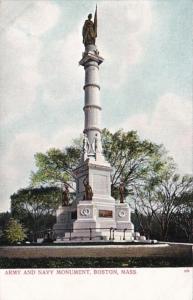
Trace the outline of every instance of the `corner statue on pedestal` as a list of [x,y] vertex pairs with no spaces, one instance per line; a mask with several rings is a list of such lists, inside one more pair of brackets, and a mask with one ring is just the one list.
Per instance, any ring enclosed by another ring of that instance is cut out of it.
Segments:
[[93,192],[91,186],[89,184],[87,177],[83,180],[84,187],[85,189],[85,193],[83,201],[84,200],[92,200],[93,194]]
[[85,21],[82,32],[83,38],[83,43],[85,46],[90,45],[95,45],[95,40],[97,36],[97,8],[96,8],[94,20],[94,24],[92,20],[92,14],[90,14],[88,15],[88,19]]
[[65,189],[62,194],[62,206],[68,206],[69,204],[69,190],[68,186],[65,186]]
[[124,203],[124,198],[125,190],[125,186],[123,182],[120,182],[119,189],[120,199],[120,203]]

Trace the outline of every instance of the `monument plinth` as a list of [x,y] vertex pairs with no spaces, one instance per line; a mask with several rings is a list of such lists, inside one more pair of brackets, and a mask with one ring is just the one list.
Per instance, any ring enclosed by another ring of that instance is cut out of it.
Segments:
[[[84,106],[83,108],[85,117],[84,128],[83,132],[84,136],[82,150],[82,158],[78,168],[73,171],[76,179],[76,199],[71,207],[60,207],[57,211],[57,222],[54,226],[55,234],[66,241],[70,239],[79,241],[88,239],[97,240],[102,240],[109,239],[109,231],[113,230],[113,238],[116,240],[132,240],[134,235],[134,227],[130,219],[130,209],[128,203],[117,203],[111,195],[111,176],[112,168],[108,162],[104,158],[101,139],[101,112],[99,74],[99,66],[104,60],[99,54],[99,52],[95,44],[95,40],[97,35],[97,13],[95,12],[94,24],[92,21],[92,16],[90,13],[83,27],[83,42],[85,46],[85,50],[79,63],[85,69],[84,100]],[[76,215],[75,220],[71,217]]]

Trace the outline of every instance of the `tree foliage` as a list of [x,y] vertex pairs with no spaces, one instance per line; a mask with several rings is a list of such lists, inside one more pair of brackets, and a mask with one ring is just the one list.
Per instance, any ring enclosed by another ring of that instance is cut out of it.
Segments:
[[37,172],[32,172],[31,177],[31,181],[34,186],[46,184],[53,186],[63,185],[61,186],[67,185],[74,190],[73,182],[74,180],[73,171],[78,165],[81,153],[81,149],[80,146],[74,145],[67,148],[63,151],[53,148],[49,149],[45,154],[41,153],[35,153],[35,161],[37,169]]
[[175,174],[165,174],[164,176],[156,177],[156,180],[149,181],[146,185],[139,189],[135,188],[135,193],[133,199],[135,211],[138,217],[140,224],[141,228],[147,233],[145,234],[151,235],[152,231],[152,224],[156,222],[160,229],[160,239],[165,240],[167,239],[168,232],[170,223],[173,221],[177,214],[180,218],[181,213],[186,209],[190,208],[191,203],[184,195],[192,194],[193,178],[190,176],[185,176],[181,177],[180,175],[173,173]]
[[35,236],[38,231],[48,226],[52,218],[51,217],[55,211],[61,203],[62,199],[62,194],[60,189],[56,187],[41,187],[39,188],[28,188],[19,190],[19,191],[11,196],[11,208],[12,216],[18,219],[26,225],[28,231],[32,231]]
[[141,141],[139,137],[135,131],[123,132],[121,129],[113,134],[113,133],[104,128],[102,138],[103,136],[103,144],[104,154],[106,158],[109,162],[113,168],[112,179],[112,193],[115,198],[117,198],[118,190],[117,188],[122,180],[124,182],[126,190],[126,195],[132,193],[134,188],[139,187],[151,179],[155,178],[168,171],[174,169],[174,163],[172,158],[168,157],[166,151],[162,145],[158,145],[146,140]]
[[[184,214],[190,216],[190,202],[187,201],[187,195],[191,194],[192,177],[185,176],[181,177],[176,174],[176,166],[172,158],[169,157],[163,145],[158,145],[147,140],[141,140],[135,131],[124,132],[122,129],[112,134],[109,130],[103,129],[102,134],[103,153],[106,159],[113,168],[112,177],[112,195],[115,199],[119,199],[119,188],[120,182],[124,182],[125,194],[130,203],[135,213],[135,217],[138,222],[140,230],[147,236],[151,236],[155,228],[160,232],[159,238],[163,239],[167,239],[168,232],[170,224],[174,221],[174,216],[179,220],[178,224],[188,237],[190,237],[190,230],[191,220],[185,224],[182,219]],[[63,151],[58,149],[52,148],[45,153],[35,153],[36,171],[31,173],[31,181],[32,187],[26,189],[20,190],[15,194],[11,196],[13,215],[24,221],[28,228],[34,232],[43,227],[43,218],[45,221],[45,216],[53,213],[61,201],[61,197],[62,191],[67,184],[72,195],[76,191],[75,180],[73,171],[79,164],[82,151],[82,138],[75,140],[71,147],[66,147]]]
[[184,193],[183,192],[179,200],[180,204],[176,211],[176,213],[174,217],[174,223],[177,229],[182,231],[184,233],[187,240],[187,241],[192,242],[193,242],[193,188],[187,192],[186,190]]
[[6,226],[11,217],[10,211],[9,213],[8,211],[6,212],[0,213],[0,227],[3,231]]
[[[102,140],[104,156],[113,168],[112,179],[112,193],[115,198],[118,198],[118,188],[120,181],[124,181],[126,196],[132,191],[134,185],[138,185],[150,178],[158,176],[158,174],[174,167],[173,160],[166,155],[166,152],[163,146],[154,144],[147,140],[141,141],[139,137],[135,131],[125,132],[121,130],[111,134],[106,128],[102,132]],[[63,186],[67,184],[71,189],[74,189],[74,179],[73,170],[77,167],[80,160],[81,152],[81,143],[76,141],[71,147],[67,147],[64,151],[57,149],[50,149],[45,154],[41,153],[37,153],[35,156],[37,171],[32,173],[31,178],[32,185],[36,186],[39,184],[47,184],[56,186],[60,185]]]
[[11,218],[9,221],[5,230],[5,237],[7,241],[11,244],[12,244],[23,241],[26,237],[25,231],[21,224],[15,219]]

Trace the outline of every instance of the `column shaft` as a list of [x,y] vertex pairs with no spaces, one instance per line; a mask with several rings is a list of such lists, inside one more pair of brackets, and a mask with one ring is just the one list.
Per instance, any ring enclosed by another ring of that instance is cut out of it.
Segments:
[[84,65],[85,71],[85,84],[84,88],[85,94],[85,103],[84,110],[85,116],[84,133],[86,133],[89,141],[92,144],[95,136],[97,135],[100,136],[100,129],[101,115],[100,96],[99,75],[99,67],[97,62],[95,61],[89,61]]

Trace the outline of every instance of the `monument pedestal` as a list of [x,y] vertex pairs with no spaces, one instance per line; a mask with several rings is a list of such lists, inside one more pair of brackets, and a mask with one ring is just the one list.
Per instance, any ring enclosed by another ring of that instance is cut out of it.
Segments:
[[[80,166],[74,171],[76,178],[77,187],[76,192],[76,201],[72,207],[60,207],[57,212],[57,222],[54,226],[55,234],[63,237],[65,241],[99,240],[127,240],[132,241],[134,234],[134,228],[130,218],[131,212],[128,203],[117,203],[111,195],[111,182],[110,177],[112,169],[110,165],[106,162],[101,155],[99,160],[92,157],[90,157],[81,162]],[[92,193],[92,200],[85,199],[85,180],[88,180]],[[73,215],[78,214],[74,220]]]
[[56,214],[56,224],[54,224],[53,229],[57,237],[63,237],[65,233],[65,232],[69,232],[72,228],[73,227],[73,223],[75,220],[77,216],[76,207],[68,206],[61,206],[57,209]]
[[126,203],[118,203],[120,204],[116,204],[116,228],[121,230],[126,229],[133,231],[134,229],[134,227],[132,223],[131,222],[131,218],[130,220],[131,213],[129,205]]
[[[116,228],[115,207],[115,199],[111,197],[110,180],[110,174],[112,169],[108,163],[102,158],[96,161],[94,157],[89,157],[74,172],[76,176],[77,182],[77,193],[76,197],[77,201],[77,220],[73,224],[73,230],[71,238],[78,238],[83,236],[88,237],[94,239],[107,239],[107,235],[108,237],[110,228]],[[83,200],[85,196],[85,189],[84,182],[85,178],[87,178],[93,193],[92,200]]]

